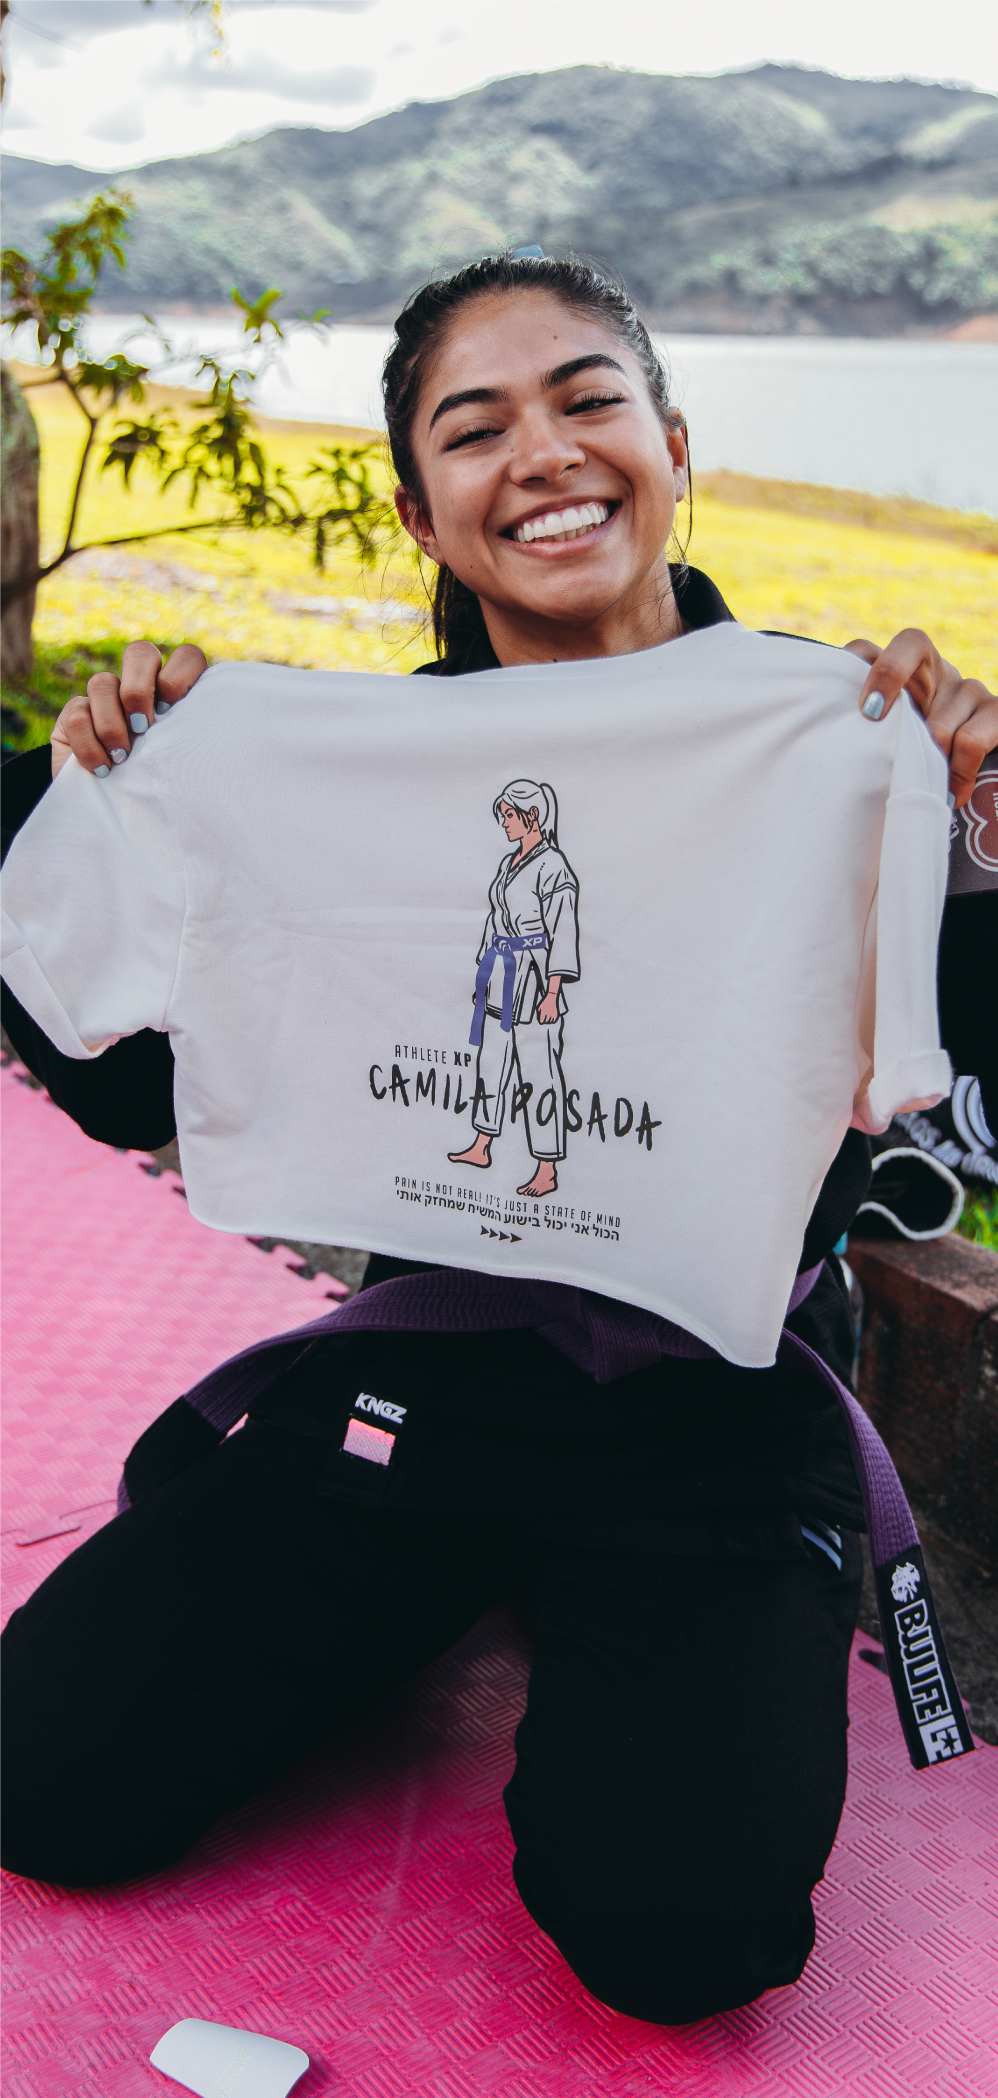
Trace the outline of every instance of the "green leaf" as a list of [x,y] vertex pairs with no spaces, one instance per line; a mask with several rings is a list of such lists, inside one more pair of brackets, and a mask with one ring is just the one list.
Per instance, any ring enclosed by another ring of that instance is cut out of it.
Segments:
[[282,328],[269,310],[282,295],[280,289],[272,288],[264,292],[254,301],[246,300],[237,289],[233,288],[231,295],[233,301],[244,313],[244,332],[261,342],[264,327],[268,326],[273,329],[276,337],[282,339]]

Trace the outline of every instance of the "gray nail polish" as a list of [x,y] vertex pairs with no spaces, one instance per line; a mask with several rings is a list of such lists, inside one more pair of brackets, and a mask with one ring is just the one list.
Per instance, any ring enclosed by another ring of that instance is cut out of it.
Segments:
[[94,769],[93,777],[100,779],[104,779],[110,776],[110,767],[106,765],[100,765]]
[[864,717],[873,720],[879,720],[884,712],[885,702],[884,695],[872,690],[864,703],[861,711]]
[[154,703],[154,713],[156,717],[161,717],[171,711],[171,706],[169,702],[158,698]]
[[948,807],[951,811],[954,809],[956,799],[955,795],[952,791],[948,791],[946,798]]
[[136,712],[129,715],[129,724],[134,734],[140,735],[146,732],[149,726],[149,722],[145,714]]
[[110,753],[112,764],[119,765],[125,761],[129,753],[123,748],[112,749]]

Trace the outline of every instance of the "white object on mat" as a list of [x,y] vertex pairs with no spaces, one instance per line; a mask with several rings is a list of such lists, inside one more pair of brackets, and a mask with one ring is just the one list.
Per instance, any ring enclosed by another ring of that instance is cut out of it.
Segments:
[[184,2019],[173,2026],[157,2044],[150,2057],[152,2065],[202,2098],[285,2098],[308,2067],[310,2058],[300,2049],[260,2034],[196,2019]]

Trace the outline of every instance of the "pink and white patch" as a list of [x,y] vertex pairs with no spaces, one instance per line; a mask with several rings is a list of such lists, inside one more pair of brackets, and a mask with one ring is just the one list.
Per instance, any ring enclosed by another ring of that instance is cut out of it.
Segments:
[[395,1436],[364,1421],[350,1418],[342,1447],[347,1454],[361,1457],[384,1466],[389,1463],[394,1445]]

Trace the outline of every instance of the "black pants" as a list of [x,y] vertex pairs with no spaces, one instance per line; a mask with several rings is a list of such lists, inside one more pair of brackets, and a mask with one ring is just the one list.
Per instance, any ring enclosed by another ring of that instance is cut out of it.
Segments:
[[631,2016],[672,2025],[735,2007],[800,1976],[814,1939],[810,1896],[833,1842],[846,1788],[846,1666],[860,1583],[858,1540],[848,1536],[842,1573],[820,1552],[789,1563],[751,1563],[551,1546],[497,1523],[366,1509],[314,1498],[307,1447],[260,1426],[245,1429],[79,1547],[15,1615],[6,1634],[6,1866],[21,1875],[77,1886],[139,1875],[177,1859],[222,1812],[253,1795],[359,1709],[454,1643],[496,1601],[515,1592],[527,1601],[536,1648],[506,1806],[516,1845],[515,1880],[526,1907],[594,1995]]

